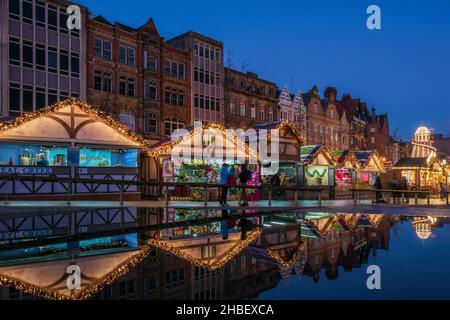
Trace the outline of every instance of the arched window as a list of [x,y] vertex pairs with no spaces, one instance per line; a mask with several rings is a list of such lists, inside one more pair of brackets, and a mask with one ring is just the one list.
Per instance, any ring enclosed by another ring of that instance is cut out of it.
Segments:
[[130,111],[126,110],[122,110],[119,116],[119,121],[125,125],[131,130],[135,131],[136,127],[136,122],[134,113]]
[[165,135],[167,136],[171,135],[173,131],[177,129],[181,129],[185,127],[185,123],[180,120],[176,118],[169,118],[165,120]]

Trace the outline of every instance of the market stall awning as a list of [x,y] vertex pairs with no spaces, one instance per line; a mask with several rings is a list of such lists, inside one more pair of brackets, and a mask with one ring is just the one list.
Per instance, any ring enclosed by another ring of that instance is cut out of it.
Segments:
[[303,165],[330,165],[334,166],[336,164],[329,153],[327,149],[324,145],[309,145],[307,146],[302,146],[300,152],[300,160]]
[[354,152],[355,156],[361,167],[361,171],[364,171],[378,173],[383,173],[386,171],[381,159],[377,151],[373,150],[368,150],[366,151],[356,151]]
[[140,147],[144,149],[148,148],[146,141],[143,137],[128,128],[123,124],[117,121],[96,108],[78,100],[70,98],[34,112],[23,114],[11,120],[0,122],[0,140],[13,141],[39,141],[52,142],[93,144],[123,146],[131,146]]
[[281,120],[277,121],[267,123],[259,124],[258,124],[252,127],[258,134],[260,130],[267,130],[269,135],[271,130],[289,130],[292,134],[298,141],[299,143],[303,143],[304,142],[304,138],[300,133],[298,129],[295,124],[290,121],[284,120],[286,121]]

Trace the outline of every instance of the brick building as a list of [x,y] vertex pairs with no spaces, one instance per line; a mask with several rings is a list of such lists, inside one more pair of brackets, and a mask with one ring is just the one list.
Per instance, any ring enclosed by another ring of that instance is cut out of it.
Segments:
[[367,124],[370,120],[370,115],[367,109],[366,103],[361,102],[360,98],[352,98],[350,94],[344,94],[341,101],[339,101],[340,105],[344,108],[350,127],[349,133],[350,135],[350,141],[349,145],[352,150],[364,150],[367,148],[366,139],[366,130]]
[[186,72],[190,67],[190,56],[188,52],[170,45],[160,36],[151,18],[144,25],[137,29],[118,23],[112,23],[100,16],[88,19],[87,38],[88,43],[87,60],[87,102],[100,108],[116,117],[130,128],[147,138],[156,141],[167,135],[171,134],[173,130],[186,127],[191,123],[190,73]]
[[303,95],[303,100],[306,106],[306,118],[307,125],[306,144],[321,144],[326,145],[330,150],[339,149],[343,150],[348,148],[349,135],[349,126],[347,121],[345,109],[340,105],[336,99],[337,93],[337,89],[330,87],[326,88],[324,93],[325,99],[320,98],[317,86],[314,86],[311,91]]
[[173,46],[190,52],[192,61],[189,72],[192,80],[191,93],[191,121],[212,121],[224,124],[224,119],[224,84],[223,43],[195,32],[190,31],[169,40],[168,43]]
[[15,116],[25,112],[31,112],[69,97],[86,99],[85,77],[86,69],[85,65],[86,35],[85,28],[87,13],[87,9],[81,6],[81,29],[69,30],[67,26],[68,15],[66,10],[70,3],[62,0],[0,0],[0,28],[1,32],[0,65],[0,117]]
[[272,82],[259,78],[257,74],[249,72],[245,73],[235,70],[229,68],[225,68],[225,92],[224,99],[226,108],[225,113],[225,126],[229,128],[241,128],[246,129],[255,125],[274,121],[277,113],[276,84]]
[[379,154],[381,158],[386,160],[390,159],[391,138],[390,136],[388,114],[377,115],[375,106],[373,106],[371,110],[371,115],[367,124],[366,130],[367,140],[367,148],[371,150],[376,150]]

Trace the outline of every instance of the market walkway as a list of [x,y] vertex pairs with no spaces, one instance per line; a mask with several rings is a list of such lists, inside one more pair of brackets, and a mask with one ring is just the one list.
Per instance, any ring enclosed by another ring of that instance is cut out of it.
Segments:
[[[445,200],[435,199],[431,199],[429,206],[426,199],[419,199],[417,207],[411,200],[411,204],[374,204],[369,200],[362,200],[355,206],[353,200],[321,200],[321,206],[318,200],[299,200],[296,208],[294,201],[282,201],[272,200],[271,205],[266,201],[251,202],[245,209],[261,211],[282,210],[309,212],[354,213],[377,213],[400,214],[446,214],[450,215],[450,207],[446,205]],[[64,201],[11,201],[7,202],[0,202],[0,207],[11,207],[56,208],[68,207],[68,204]],[[169,201],[168,206],[171,208],[209,210],[218,210],[222,209],[218,202],[208,202],[207,207],[205,207],[203,202],[187,201]],[[119,201],[71,201],[70,207],[75,208],[116,208],[121,206]],[[166,208],[166,202],[162,200],[143,200],[139,201],[124,201],[123,207],[140,208]],[[229,201],[230,209],[242,209],[245,207],[238,207],[237,201]]]

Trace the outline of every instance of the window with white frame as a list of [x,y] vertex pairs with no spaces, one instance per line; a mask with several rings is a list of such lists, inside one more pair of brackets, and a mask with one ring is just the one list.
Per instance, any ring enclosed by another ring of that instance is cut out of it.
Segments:
[[185,123],[180,120],[176,118],[169,118],[165,120],[165,127],[164,132],[166,136],[168,136],[172,134],[174,130],[181,129],[185,127]]
[[94,52],[95,56],[111,61],[112,59],[112,42],[101,38],[95,38],[94,43]]
[[135,131],[136,127],[136,122],[134,113],[130,111],[126,110],[122,110],[119,116],[119,121],[125,125],[131,130]]
[[144,80],[144,95],[145,99],[150,100],[157,100],[158,98],[158,82],[153,80],[154,81]]
[[264,108],[260,108],[259,112],[260,116],[260,120],[265,120],[265,112]]
[[250,110],[251,112],[251,118],[255,119],[256,117],[256,107],[253,105],[252,105]]
[[144,112],[144,134],[157,134],[158,132],[158,117],[156,112]]
[[240,116],[245,117],[246,113],[245,107],[245,103],[244,101],[240,101]]

